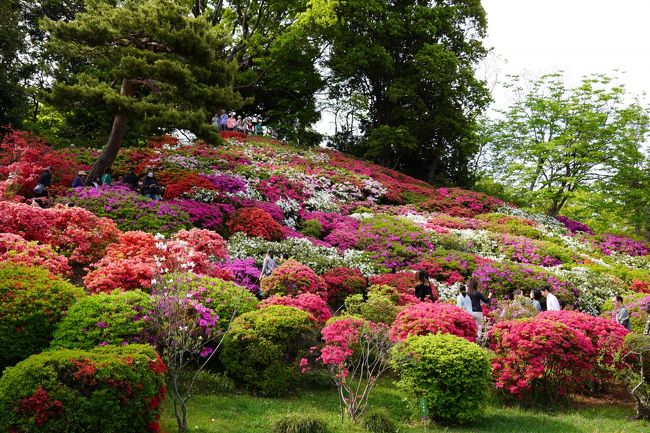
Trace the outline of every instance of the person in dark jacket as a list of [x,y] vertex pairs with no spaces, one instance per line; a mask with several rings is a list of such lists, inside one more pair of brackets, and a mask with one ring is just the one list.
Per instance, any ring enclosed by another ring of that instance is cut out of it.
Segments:
[[418,283],[415,288],[415,295],[421,302],[428,298],[433,302],[437,300],[433,294],[431,284],[428,273],[424,270],[419,270],[416,275],[417,277]]
[[47,166],[44,170],[39,177],[38,183],[34,189],[34,193],[35,197],[48,197],[48,192],[50,185],[51,187],[52,179],[51,173],[52,167]]
[[478,289],[479,282],[477,278],[474,277],[469,280],[467,284],[468,290],[468,295],[471,301],[472,307],[472,316],[474,317],[477,327],[477,338],[480,339],[482,334],[483,315],[482,310],[482,302],[487,304],[490,302],[491,294],[489,294],[487,299]]
[[158,201],[160,198],[159,194],[160,188],[158,182],[153,173],[154,172],[149,172],[143,180],[142,192],[145,197]]
[[137,190],[138,180],[137,176],[133,168],[131,168],[128,173],[124,176],[123,182],[127,185],[133,190]]
[[71,187],[76,188],[83,187],[85,184],[85,182],[87,174],[84,170],[78,172],[78,175],[74,180]]

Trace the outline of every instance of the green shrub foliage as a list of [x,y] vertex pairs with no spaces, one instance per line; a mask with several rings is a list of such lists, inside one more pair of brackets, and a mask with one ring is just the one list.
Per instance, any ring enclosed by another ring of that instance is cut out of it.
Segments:
[[59,323],[55,332],[51,347],[60,348],[89,350],[99,345],[112,344],[116,345],[121,344],[143,342],[143,334],[145,326],[145,321],[141,319],[147,314],[151,306],[151,296],[139,290],[123,292],[117,291],[110,294],[101,293],[83,298],[70,308],[65,318]]
[[299,374],[298,362],[301,356],[306,354],[310,347],[317,344],[316,322],[312,315],[293,307],[275,305],[243,314],[234,320],[230,330],[224,339],[221,360],[228,374],[235,379],[266,395],[278,396],[287,392],[295,387]]
[[326,423],[322,420],[312,415],[296,413],[291,413],[277,420],[273,423],[273,433],[327,433],[328,431]]
[[397,433],[398,429],[398,425],[397,424],[390,415],[386,409],[373,409],[364,413],[360,420],[360,424],[367,430],[372,433]]
[[425,398],[432,418],[439,421],[453,423],[466,423],[476,421],[483,413],[491,381],[490,364],[486,353],[479,346],[464,339],[450,334],[438,334],[422,336],[412,336],[394,348],[393,366],[400,375],[399,387],[412,396],[412,403],[417,403],[419,398]]
[[165,367],[153,348],[146,345],[130,345],[122,347],[110,346],[84,351],[63,349],[34,355],[7,370],[0,380],[0,432],[74,433],[80,432],[106,433],[138,433],[159,431],[158,417],[165,399]]
[[2,346],[0,353],[0,371],[48,347],[56,325],[62,318],[70,307],[79,298],[83,296],[83,290],[50,273],[43,269],[6,263],[0,263],[0,339]]

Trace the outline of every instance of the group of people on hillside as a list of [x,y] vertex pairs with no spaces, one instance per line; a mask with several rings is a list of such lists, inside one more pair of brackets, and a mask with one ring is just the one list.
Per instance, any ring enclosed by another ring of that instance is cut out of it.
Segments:
[[[128,186],[135,191],[139,189],[142,194],[146,197],[157,201],[161,199],[163,188],[158,181],[153,172],[149,172],[140,180],[133,169],[130,169],[128,173],[122,178],[118,177],[118,181]],[[112,178],[109,172],[106,172],[102,177],[92,182],[95,187],[98,187],[104,185],[112,185]],[[74,188],[85,186],[87,174],[85,171],[79,171],[78,175],[73,182],[72,187]]]
[[[244,133],[251,135],[264,135],[264,127],[260,119],[255,119],[250,116],[243,117],[233,112],[229,114],[224,110],[220,110],[212,117],[211,122],[212,126],[222,131],[234,131]],[[277,139],[277,135],[273,129],[267,126],[266,129],[268,134]]]
[[[456,306],[466,311],[473,316],[478,329],[477,338],[481,339],[484,319],[482,305],[490,303],[493,293],[489,293],[487,297],[479,290],[479,280],[473,276],[466,284],[459,285]],[[540,289],[531,291],[527,300],[522,291],[517,289],[514,293],[514,301],[532,304],[538,312],[545,311],[560,311],[562,308],[558,299],[553,293],[550,285],[544,285]],[[415,295],[421,302],[427,300],[434,302],[438,300],[433,293],[431,279],[426,271],[421,270],[416,273],[418,283],[415,287]],[[623,304],[623,299],[620,295],[614,298],[614,309],[613,320],[631,331],[630,316],[629,312]],[[646,335],[650,334],[650,303],[647,308],[649,315],[645,331]]]

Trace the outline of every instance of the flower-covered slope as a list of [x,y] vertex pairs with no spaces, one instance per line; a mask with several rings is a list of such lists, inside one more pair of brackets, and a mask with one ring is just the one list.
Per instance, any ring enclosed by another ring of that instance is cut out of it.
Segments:
[[[76,170],[87,169],[97,153],[79,148],[56,150],[24,132],[12,132],[0,145],[0,192],[3,201],[0,216],[0,233],[9,233],[0,247],[1,259],[27,263],[38,257],[36,263],[64,276],[73,275],[93,292],[147,287],[156,272],[191,271],[230,280],[253,291],[258,290],[259,269],[266,251],[272,250],[280,257],[286,255],[314,271],[313,278],[321,279],[331,269],[351,269],[397,289],[403,296],[412,295],[412,271],[425,268],[436,281],[441,299],[454,298],[457,283],[476,275],[485,290],[500,298],[511,298],[516,289],[527,291],[550,283],[563,305],[598,315],[604,303],[614,294],[646,291],[650,280],[650,261],[646,242],[607,234],[594,234],[588,226],[562,217],[555,219],[517,209],[493,197],[457,188],[438,188],[402,174],[328,149],[301,149],[270,139],[225,133],[226,145],[216,147],[200,143],[183,144],[168,136],[150,141],[150,147],[123,149],[113,167],[113,180],[117,180],[133,168],[140,177],[152,170],[165,189],[163,202],[153,202],[123,185],[68,189]],[[43,211],[24,203],[43,168],[52,165],[54,182],[50,197],[58,206]],[[309,283],[325,288],[325,279]]]

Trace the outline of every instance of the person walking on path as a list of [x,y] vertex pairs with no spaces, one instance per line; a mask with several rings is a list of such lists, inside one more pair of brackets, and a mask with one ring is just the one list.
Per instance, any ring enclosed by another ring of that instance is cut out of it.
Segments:
[[417,277],[418,283],[415,288],[415,296],[422,302],[427,298],[433,302],[437,300],[433,294],[431,284],[428,273],[424,270],[419,270],[416,275]]
[[556,296],[551,293],[551,289],[550,285],[544,285],[541,290],[542,294],[546,299],[546,307],[547,311],[561,311],[561,306]]
[[260,279],[267,277],[272,273],[275,268],[276,270],[277,264],[274,258],[274,251],[269,250],[263,261],[262,269],[260,275]]
[[613,299],[614,303],[615,321],[619,324],[626,328],[627,330],[631,330],[630,317],[629,311],[627,309],[623,304],[623,298],[619,295]]
[[477,338],[480,340],[482,333],[483,316],[482,307],[482,303],[489,304],[491,296],[491,294],[489,294],[487,299],[478,289],[479,282],[477,278],[474,277],[469,280],[467,285],[468,289],[468,295],[471,301],[472,313],[471,313],[475,320],[477,327]]
[[533,290],[530,292],[530,296],[532,301],[533,306],[536,308],[537,312],[541,312],[542,311],[542,307],[541,302],[542,295],[541,291],[537,290]]
[[456,306],[471,314],[472,314],[472,305],[471,300],[467,294],[467,287],[462,283],[459,287],[459,293],[456,300]]

